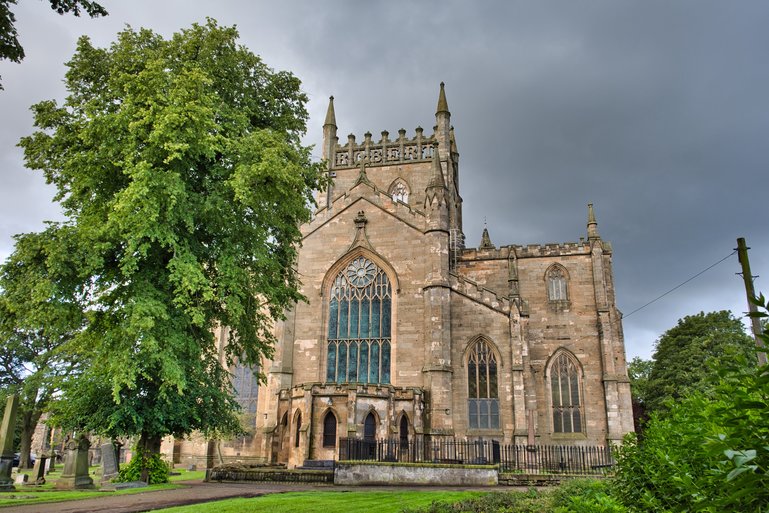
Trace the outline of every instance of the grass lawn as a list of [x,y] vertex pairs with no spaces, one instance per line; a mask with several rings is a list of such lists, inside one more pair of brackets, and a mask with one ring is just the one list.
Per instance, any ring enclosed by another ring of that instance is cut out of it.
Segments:
[[351,513],[355,512],[376,513],[398,513],[404,508],[413,508],[427,506],[434,501],[444,501],[453,502],[482,495],[484,492],[418,491],[409,491],[401,492],[394,490],[390,492],[351,492],[323,491],[282,493],[253,498],[232,499],[201,504],[164,509],[155,511],[166,513],[230,513],[253,512],[286,513]]
[[[205,471],[198,471],[188,472],[184,470],[175,470],[182,474],[178,476],[170,476],[171,483],[151,486],[144,488],[120,490],[115,492],[92,490],[55,490],[55,483],[61,474],[61,471],[52,472],[46,476],[46,484],[41,486],[30,486],[16,485],[16,492],[0,493],[0,508],[31,504],[77,500],[103,496],[107,494],[134,494],[158,490],[180,488],[179,481],[197,480],[202,481],[205,475]],[[91,476],[98,487],[100,476],[91,473]],[[21,472],[31,474],[31,470]],[[92,467],[92,471],[97,469],[101,467]]]

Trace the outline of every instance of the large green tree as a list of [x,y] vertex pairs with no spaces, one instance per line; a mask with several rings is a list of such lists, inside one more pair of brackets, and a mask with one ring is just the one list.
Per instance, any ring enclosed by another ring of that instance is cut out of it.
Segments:
[[643,389],[643,402],[647,414],[657,411],[664,411],[666,402],[678,399],[692,392],[707,390],[713,383],[712,364],[739,359],[751,364],[755,361],[753,339],[746,334],[743,323],[726,310],[687,316],[679,320],[677,325],[664,333],[657,342],[652,365]]
[[[238,429],[227,369],[235,358],[253,365],[272,353],[272,324],[290,304],[302,299],[295,269],[296,251],[302,237],[298,225],[309,220],[314,189],[321,187],[321,165],[311,163],[309,149],[299,144],[308,118],[299,80],[289,72],[273,72],[259,57],[237,44],[238,32],[209,20],[165,39],[151,31],[126,29],[109,48],[95,48],[86,37],[80,39],[66,75],[67,98],[62,105],[47,100],[33,106],[37,132],[21,141],[28,167],[41,170],[54,186],[67,220],[56,228],[67,228],[68,238],[80,251],[72,260],[87,307],[88,321],[67,349],[90,360],[88,367],[66,386],[56,417],[66,426],[88,429],[110,436],[139,435],[142,450],[157,451],[161,436]],[[232,328],[222,357],[212,331],[219,325]]]
[[38,421],[60,388],[63,379],[75,370],[79,361],[76,355],[66,355],[61,350],[84,326],[85,318],[78,294],[72,294],[72,286],[76,283],[69,263],[78,250],[66,244],[59,230],[52,227],[39,234],[25,234],[16,237],[15,251],[0,268],[0,341],[2,348],[0,355],[0,385],[3,395],[17,394],[20,400],[17,418],[20,434],[20,467],[30,467],[30,452],[32,436]]
[[[24,50],[18,39],[18,33],[15,26],[16,19],[10,7],[16,4],[18,0],[0,0],[0,60],[6,59],[19,63],[25,56]],[[70,13],[78,17],[83,10],[91,17],[107,15],[107,11],[99,3],[89,0],[49,0],[51,8],[60,14]],[[2,89],[2,83],[0,83],[0,89]]]

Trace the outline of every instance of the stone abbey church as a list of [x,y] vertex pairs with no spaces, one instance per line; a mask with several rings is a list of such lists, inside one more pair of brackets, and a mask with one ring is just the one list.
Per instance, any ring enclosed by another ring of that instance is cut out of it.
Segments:
[[[444,89],[441,83],[434,132],[429,136],[419,127],[412,138],[402,129],[394,139],[384,130],[378,142],[367,132],[361,142],[352,135],[339,144],[332,96],[323,128],[323,157],[327,160],[334,185],[318,196],[318,211],[305,227],[297,264],[307,302],[298,304],[276,328],[278,341],[273,360],[264,363],[267,384],[258,388],[248,369],[239,369],[234,383],[255,423],[254,436],[221,447],[227,458],[238,456],[298,466],[306,460],[338,459],[340,438],[387,439],[418,441],[446,437],[523,444],[606,445],[634,429],[620,314],[615,305],[611,245],[600,237],[591,204],[587,212],[587,237],[571,243],[494,246],[485,229],[479,247],[466,247],[462,227],[459,156]],[[191,446],[175,446],[177,460]]]

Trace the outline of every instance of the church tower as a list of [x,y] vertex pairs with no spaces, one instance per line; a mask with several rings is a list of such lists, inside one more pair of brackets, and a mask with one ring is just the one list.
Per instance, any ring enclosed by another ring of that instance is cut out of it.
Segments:
[[478,247],[465,247],[460,190],[459,156],[444,84],[440,84],[433,132],[427,135],[420,126],[409,135],[401,128],[393,139],[386,129],[376,138],[368,131],[360,139],[351,133],[340,145],[333,96],[329,101],[323,128],[322,152],[331,181],[329,189],[318,194],[314,218],[302,227],[303,239],[297,263],[306,302],[296,304],[275,328],[278,343],[273,360],[263,362],[268,383],[259,390],[256,432],[250,450],[256,459],[299,467],[307,460],[365,457],[352,453],[376,441],[393,440],[396,447],[450,438],[468,441],[483,439],[507,443],[585,445],[616,441],[633,427],[620,317],[614,301],[610,244],[599,237],[592,204],[589,208],[587,241],[557,244],[494,245],[486,228]]

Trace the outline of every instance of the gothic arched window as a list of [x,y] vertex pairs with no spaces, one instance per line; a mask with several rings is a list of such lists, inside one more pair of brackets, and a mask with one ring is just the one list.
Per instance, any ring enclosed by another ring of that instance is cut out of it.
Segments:
[[338,273],[331,287],[329,306],[327,366],[326,382],[390,384],[391,310],[392,287],[386,273],[369,259],[359,255]]
[[568,297],[567,278],[565,270],[560,265],[553,265],[547,272],[546,277],[548,296],[548,301],[553,301],[564,302],[568,301]]
[[370,442],[375,441],[376,435],[376,419],[373,413],[371,411],[366,417],[364,421],[364,440]]
[[329,411],[324,417],[323,428],[323,447],[336,447],[337,419],[333,412]]
[[398,179],[391,185],[390,189],[389,194],[394,201],[399,201],[408,204],[409,194],[409,190],[407,185],[400,179]]
[[232,385],[235,392],[236,399],[243,411],[251,414],[255,414],[257,410],[258,386],[258,367],[253,367],[239,362],[230,368]]
[[470,348],[467,361],[469,428],[474,429],[494,429],[499,428],[499,411],[497,365],[496,356],[488,343],[483,339],[479,339]]
[[580,372],[573,358],[565,352],[561,352],[554,360],[550,368],[550,379],[553,414],[553,432],[558,433],[578,433],[583,431],[583,422],[581,394],[580,392],[581,386]]

